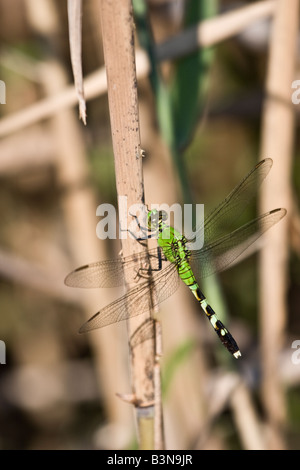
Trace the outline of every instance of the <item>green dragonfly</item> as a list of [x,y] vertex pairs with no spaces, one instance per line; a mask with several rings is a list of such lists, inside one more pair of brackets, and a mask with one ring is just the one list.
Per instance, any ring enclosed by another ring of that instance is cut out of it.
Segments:
[[[252,220],[226,235],[220,235],[219,227],[225,226],[230,221],[236,221],[251,198],[256,194],[258,186],[269,172],[273,163],[270,158],[261,161],[205,219],[203,224],[197,229],[194,235],[204,234],[204,243],[202,249],[191,250],[193,240],[186,237],[166,223],[167,215],[165,211],[155,209],[148,211],[146,227],[139,227],[145,235],[138,240],[157,237],[157,247],[146,252],[138,253],[127,257],[97,262],[77,268],[66,277],[65,284],[69,286],[86,288],[109,287],[124,285],[126,280],[130,279],[137,284],[120,298],[103,308],[82,325],[79,331],[81,333],[106,326],[135,316],[155,307],[178,289],[180,279],[189,287],[222,343],[233,356],[237,358],[241,355],[238,345],[228,330],[219,319],[201,291],[196,279],[227,269],[245,250],[267,230],[283,218],[286,213],[286,209],[274,209]],[[155,292],[155,296],[149,295],[151,289]]]

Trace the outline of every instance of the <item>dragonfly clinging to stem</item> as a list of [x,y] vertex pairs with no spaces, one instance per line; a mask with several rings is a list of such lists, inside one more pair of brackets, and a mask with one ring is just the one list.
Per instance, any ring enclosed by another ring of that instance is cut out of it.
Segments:
[[[251,198],[256,194],[258,186],[270,171],[272,164],[272,159],[265,159],[258,163],[254,168],[208,216],[197,230],[195,234],[204,233],[204,244],[201,249],[193,250],[191,240],[166,223],[167,215],[165,211],[155,209],[148,211],[146,227],[141,227],[146,238],[157,236],[157,247],[148,251],[121,258],[97,262],[77,268],[66,277],[65,282],[68,286],[86,288],[119,286],[125,284],[125,277],[135,279],[137,284],[120,298],[103,308],[82,325],[79,331],[81,333],[109,325],[142,313],[154,307],[175,292],[178,287],[180,278],[189,287],[222,343],[235,358],[242,356],[237,343],[207,301],[198,284],[197,279],[227,269],[245,250],[267,230],[283,218],[286,213],[286,209],[274,209],[252,220],[226,235],[218,235],[218,227],[238,218]],[[154,289],[155,296],[148,295],[150,289]]]

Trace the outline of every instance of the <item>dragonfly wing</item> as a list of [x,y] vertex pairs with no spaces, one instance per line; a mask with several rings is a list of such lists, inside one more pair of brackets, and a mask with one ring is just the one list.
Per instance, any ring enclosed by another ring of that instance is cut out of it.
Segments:
[[80,327],[79,333],[83,333],[95,329],[101,328],[114,323],[125,320],[131,317],[141,314],[151,308],[151,299],[148,293],[148,283],[144,283],[132,289],[126,294],[102,309],[93,316],[85,323]]
[[200,239],[204,236],[204,245],[209,244],[216,239],[216,234],[238,218],[243,212],[246,206],[257,193],[258,188],[271,169],[273,163],[272,159],[265,159],[258,163],[248,174],[232,191],[205,219],[204,224],[200,225],[194,236]]
[[[157,299],[154,297],[152,306],[154,306],[167,298],[178,288],[179,280],[180,279],[178,274],[176,268],[171,265],[163,280],[159,280],[159,288],[158,292],[152,294],[157,295]],[[130,339],[130,345],[133,350],[138,344],[142,343],[147,340],[153,338],[154,332],[153,319],[149,318],[134,332]]]
[[[117,322],[125,320],[149,310],[164,300],[176,290],[178,285],[178,274],[175,265],[169,264],[165,269],[156,273],[147,281],[142,283],[131,289],[123,296],[102,309],[98,312],[85,323],[82,326],[79,331],[81,333],[106,326]],[[149,294],[153,291],[153,295]]]
[[140,344],[149,339],[153,338],[155,333],[154,328],[154,322],[152,318],[148,318],[138,327],[132,335],[130,339],[130,345],[131,349],[133,349]]
[[[153,276],[154,282],[154,287],[153,300],[154,306],[164,301],[175,292],[178,288],[180,279],[175,264],[170,263],[162,272],[162,276]],[[157,297],[155,300],[155,296]]]
[[122,266],[122,259],[115,259],[113,260],[109,260],[97,262],[82,266],[68,274],[64,281],[67,286],[84,288],[105,287],[119,286],[124,284],[124,276]]
[[207,245],[201,250],[192,252],[190,260],[193,269],[198,277],[205,277],[217,272],[225,270],[255,241],[265,232],[284,217],[286,213],[286,209],[275,209],[258,217],[234,231]]
[[71,272],[65,279],[65,284],[72,287],[89,288],[99,288],[114,287],[124,285],[126,275],[126,279],[136,279],[138,275],[148,272],[149,274],[149,259],[150,261],[150,269],[155,270],[159,268],[159,264],[163,266],[165,259],[164,257],[160,255],[160,248],[157,247],[146,252],[141,252],[127,257],[101,261],[82,266]]

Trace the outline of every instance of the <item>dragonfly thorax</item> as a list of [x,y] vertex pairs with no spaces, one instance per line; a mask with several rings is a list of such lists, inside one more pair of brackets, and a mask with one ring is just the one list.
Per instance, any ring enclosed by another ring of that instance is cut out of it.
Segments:
[[163,228],[159,235],[158,240],[158,244],[162,249],[164,253],[168,260],[174,263],[179,264],[183,261],[187,261],[191,255],[191,253],[186,247],[186,238],[179,233],[176,229],[165,224]]

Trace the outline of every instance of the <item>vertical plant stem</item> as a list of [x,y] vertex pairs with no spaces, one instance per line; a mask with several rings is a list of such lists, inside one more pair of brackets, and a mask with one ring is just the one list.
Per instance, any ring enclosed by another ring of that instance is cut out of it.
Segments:
[[265,450],[265,437],[250,391],[245,382],[240,382],[235,388],[235,389],[231,395],[230,403],[232,408],[234,418],[238,431],[239,437],[245,450]]
[[[295,77],[295,68],[298,28],[299,0],[286,1],[278,0],[276,8],[270,47],[270,53],[266,87],[266,98],[264,107],[261,152],[261,157],[271,157],[275,162],[270,176],[263,187],[260,204],[263,212],[276,207],[285,207],[288,211],[288,215],[291,208],[291,198],[290,181],[294,132],[294,111],[291,101],[291,84]],[[278,357],[283,344],[286,319],[286,298],[287,278],[286,267],[288,256],[288,216],[277,227],[267,234],[265,247],[261,254],[260,263],[260,281],[261,341],[263,376],[262,389],[262,397],[271,430],[271,438],[269,445],[272,449],[284,446],[281,437],[280,428],[284,422],[286,414],[284,392],[279,376]]]
[[155,321],[155,354],[154,377],[154,390],[155,402],[154,425],[154,448],[157,450],[164,450],[163,424],[162,403],[162,390],[161,377],[160,358],[162,355],[162,337],[161,324],[157,321]]
[[[108,94],[113,146],[115,163],[116,183],[118,197],[126,197],[128,210],[132,204],[144,204],[144,194],[138,106],[136,69],[135,64],[134,29],[131,0],[125,0],[121,2],[102,0],[100,4],[104,54],[107,74]],[[140,443],[140,449],[154,449],[154,392],[155,336],[153,331],[153,338],[143,342],[134,349],[131,355],[132,383],[134,399],[136,404],[137,420]],[[126,256],[142,250],[141,244],[131,238],[122,238],[122,247],[123,255]],[[151,315],[150,311],[146,314],[138,315],[128,321],[129,336]],[[132,221],[132,217],[128,214],[120,214],[120,227],[128,227]]]
[[79,103],[79,116],[86,125],[86,104],[84,94],[82,67],[82,37],[81,33],[82,29],[82,0],[68,0],[68,11],[69,33],[70,49],[72,66],[75,86]]

